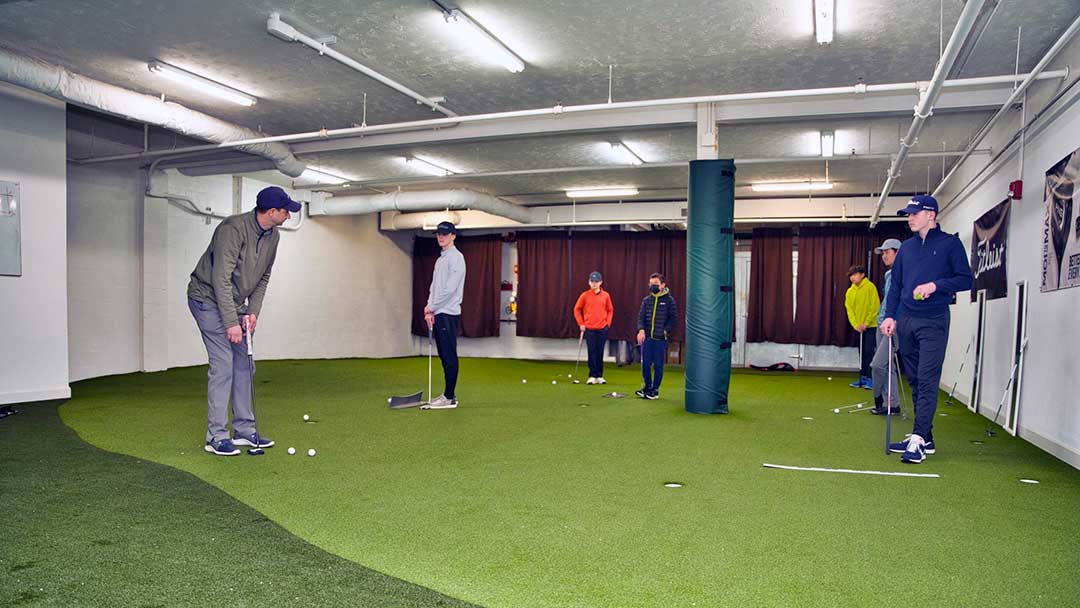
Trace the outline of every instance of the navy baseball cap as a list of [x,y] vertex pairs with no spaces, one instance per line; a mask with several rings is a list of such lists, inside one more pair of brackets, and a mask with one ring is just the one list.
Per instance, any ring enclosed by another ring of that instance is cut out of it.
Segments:
[[443,221],[438,224],[436,229],[436,233],[443,235],[453,234],[457,235],[457,230],[454,224],[448,221]]
[[588,280],[591,281],[602,281],[602,276],[600,272],[598,271],[594,271],[589,274]]
[[910,200],[905,208],[897,211],[897,215],[904,216],[914,214],[924,210],[938,212],[938,203],[934,197],[927,195],[916,195]]
[[276,186],[273,186],[262,189],[257,195],[256,200],[256,206],[261,209],[268,209],[283,208],[290,212],[295,213],[301,211],[301,205],[289,197],[282,188]]

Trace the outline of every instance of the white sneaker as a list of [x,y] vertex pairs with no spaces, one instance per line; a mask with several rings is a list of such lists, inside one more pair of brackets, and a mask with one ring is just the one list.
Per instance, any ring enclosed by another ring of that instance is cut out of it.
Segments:
[[596,384],[606,384],[606,379],[602,378],[604,377],[599,377],[597,378],[596,379]]
[[426,404],[420,407],[424,410],[433,409],[453,409],[457,407],[458,403],[456,399],[447,399],[443,394]]
[[598,383],[596,378],[590,376],[585,383],[590,385]]

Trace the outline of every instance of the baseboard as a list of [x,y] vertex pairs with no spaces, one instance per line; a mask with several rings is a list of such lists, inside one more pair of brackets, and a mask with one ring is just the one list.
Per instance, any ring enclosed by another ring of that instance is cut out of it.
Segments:
[[33,391],[9,393],[0,393],[0,404],[25,403],[30,402],[60,399],[69,399],[71,396],[71,391],[69,386],[65,386],[61,388]]
[[1038,433],[1025,428],[1021,424],[1018,435],[1022,439],[1023,439],[1076,468],[1080,470],[1080,451],[1062,445],[1053,440],[1043,436]]

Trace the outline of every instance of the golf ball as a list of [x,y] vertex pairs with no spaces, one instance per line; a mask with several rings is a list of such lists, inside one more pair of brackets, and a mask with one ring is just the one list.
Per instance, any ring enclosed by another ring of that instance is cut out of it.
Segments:
[[307,454],[312,457],[316,455],[316,450],[312,448],[308,450]]
[[305,414],[303,416],[303,420],[305,421],[309,421],[310,419],[309,415]]
[[836,408],[832,411],[837,414],[840,412],[839,408]]
[[287,449],[287,453],[290,455],[292,455],[296,453],[296,451],[294,447],[290,447]]
[[862,409],[863,407],[863,405],[862,404],[858,404],[857,407],[857,409]]
[[832,381],[832,377],[828,377],[827,379],[828,381]]
[[392,398],[388,398],[388,403],[392,403]]
[[522,381],[523,384],[527,383],[527,380],[523,378]]
[[567,377],[568,378],[572,378],[572,374],[568,374]]
[[552,383],[553,385],[557,384],[557,381],[553,380],[552,379]]

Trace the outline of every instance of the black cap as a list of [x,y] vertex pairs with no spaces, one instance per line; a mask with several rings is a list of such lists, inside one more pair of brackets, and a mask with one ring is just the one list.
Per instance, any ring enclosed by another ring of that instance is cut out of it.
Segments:
[[257,194],[256,201],[256,206],[260,209],[269,209],[282,208],[294,213],[301,211],[301,205],[289,197],[282,188],[276,186],[272,186],[263,189]]
[[602,281],[602,274],[598,271],[594,271],[590,273],[589,277],[589,281]]
[[457,230],[454,224],[448,221],[443,221],[438,224],[436,230],[437,234],[445,235],[450,234],[457,234]]

